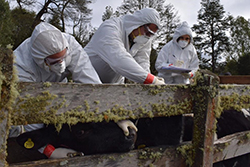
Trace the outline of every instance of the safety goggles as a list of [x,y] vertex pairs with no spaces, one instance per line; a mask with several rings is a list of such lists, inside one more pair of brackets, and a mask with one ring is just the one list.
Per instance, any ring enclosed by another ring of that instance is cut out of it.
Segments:
[[144,29],[145,33],[146,36],[150,37],[155,35],[155,32],[150,29],[147,25],[144,25]]
[[56,58],[52,58],[46,57],[45,59],[45,63],[50,66],[55,64],[60,63],[63,61],[63,58],[64,60],[67,55],[67,52],[68,48],[66,48],[66,51],[64,55],[60,57]]
[[191,39],[188,37],[185,38],[181,36],[180,39],[183,40],[189,41]]
[[52,58],[45,58],[46,64],[50,65],[49,66],[59,63],[61,63],[66,56],[62,56],[62,57],[54,59]]

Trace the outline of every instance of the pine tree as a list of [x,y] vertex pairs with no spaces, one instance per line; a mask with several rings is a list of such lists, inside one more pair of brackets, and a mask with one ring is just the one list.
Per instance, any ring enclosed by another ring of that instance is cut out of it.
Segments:
[[104,14],[102,16],[102,21],[104,21],[110,18],[113,14],[113,8],[110,6],[106,6]]
[[14,49],[20,45],[24,40],[31,36],[33,29],[31,28],[33,23],[33,21],[35,17],[35,12],[31,12],[23,8],[16,8],[11,11],[11,13],[12,21],[15,26],[14,27],[12,30],[13,34],[12,38],[14,43],[13,44],[13,49]]
[[12,44],[13,46],[13,41],[11,37],[13,34],[12,30],[13,26],[11,18],[11,16],[9,4],[8,2],[4,0],[0,0],[0,35],[0,46],[4,46],[4,47],[9,44]]
[[48,19],[48,22],[57,28],[61,31],[63,30],[63,29],[60,23],[60,19],[59,14],[55,12],[52,17]]
[[238,18],[232,19],[231,20],[230,32],[231,38],[231,55],[235,55],[234,58],[236,58],[236,59],[245,54],[250,52],[250,21],[247,21],[244,17],[240,16],[236,17]]
[[243,54],[240,58],[239,56],[238,67],[238,74],[241,75],[250,75],[250,62],[249,64],[250,60],[250,53],[245,53],[247,54]]
[[223,7],[220,3],[220,0],[202,0],[201,4],[201,8],[198,12],[198,24],[195,24],[192,28],[194,32],[195,30],[196,36],[194,39],[196,47],[200,57],[203,62],[203,64],[201,64],[201,67],[206,67],[207,64],[209,68],[214,72],[219,69],[216,69],[216,68],[219,62],[222,58],[222,54],[229,44],[229,40],[227,36],[226,35],[226,31],[228,28],[228,20],[226,16],[225,17],[225,12]]

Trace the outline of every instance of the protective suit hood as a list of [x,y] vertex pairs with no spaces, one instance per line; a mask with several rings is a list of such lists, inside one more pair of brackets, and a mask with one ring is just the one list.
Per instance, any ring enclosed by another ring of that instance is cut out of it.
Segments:
[[190,43],[193,43],[193,38],[191,29],[186,21],[183,22],[179,25],[177,27],[174,33],[173,38],[174,43],[178,45],[177,40],[180,36],[187,35],[191,36],[190,37]]
[[44,60],[47,56],[52,55],[61,51],[68,47],[68,43],[67,41],[61,32],[55,27],[50,24],[43,22],[36,26],[32,34],[31,39],[31,43],[30,52],[32,57],[37,64],[39,66],[47,71],[49,71],[49,67],[45,64]]
[[135,29],[145,24],[153,23],[153,24],[157,25],[158,29],[160,29],[161,28],[160,19],[159,13],[154,9],[152,8],[145,8],[143,9],[135,12],[131,15],[128,15],[130,14],[123,16],[124,25],[123,23],[125,30],[127,36]]

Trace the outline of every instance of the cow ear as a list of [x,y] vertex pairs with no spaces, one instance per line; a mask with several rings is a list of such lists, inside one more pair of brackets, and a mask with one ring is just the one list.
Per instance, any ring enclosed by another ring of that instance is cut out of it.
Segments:
[[34,131],[28,132],[22,134],[17,137],[17,139],[16,139],[18,144],[23,147],[29,150],[36,150],[49,143],[48,139],[46,139],[46,136],[45,136],[38,130]]

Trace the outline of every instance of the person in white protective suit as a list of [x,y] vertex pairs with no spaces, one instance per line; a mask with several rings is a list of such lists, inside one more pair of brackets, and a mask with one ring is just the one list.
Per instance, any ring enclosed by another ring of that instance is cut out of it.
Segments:
[[[17,69],[19,81],[24,82],[67,82],[67,76],[72,75],[72,80],[78,83],[99,84],[103,83],[100,80],[98,75],[92,65],[86,53],[82,47],[75,39],[73,36],[62,32],[60,30],[48,23],[42,22],[36,26],[30,38],[26,39],[21,45],[14,50],[14,54],[16,58],[15,65]],[[62,148],[53,149],[44,147],[45,148],[38,149],[47,156],[49,151],[50,158],[60,158],[67,157],[67,152],[74,152],[74,150]],[[15,137],[21,133],[23,129],[26,131],[30,131],[42,128],[45,124],[28,124],[28,125],[12,127],[9,137]],[[128,127],[133,127],[136,131],[137,129],[131,121],[127,120],[122,120],[117,123],[120,128],[124,131],[125,135],[128,135]],[[43,152],[46,151],[46,154]]]
[[[197,56],[196,50],[192,43],[193,43],[193,38],[191,29],[188,25],[187,22],[183,21],[176,29],[174,33],[173,38],[173,39],[164,46],[160,51],[157,58],[155,65],[155,67],[158,72],[158,76],[164,78],[166,84],[189,84],[191,79],[193,78],[196,71],[198,70],[199,66],[199,60]],[[162,70],[162,67],[167,67],[169,66],[174,66],[183,68],[191,70],[191,72],[187,73],[173,73],[169,72],[166,70]]]
[[154,9],[150,8],[146,8],[141,10],[137,11],[133,14],[129,14],[119,17],[115,17],[107,20],[102,23],[89,42],[84,49],[87,53],[92,63],[100,78],[103,83],[123,83],[124,77],[128,79],[137,83],[152,84],[165,84],[162,78],[156,77],[150,73],[150,63],[149,59],[151,50],[151,46],[153,38],[156,32],[160,27],[160,23],[159,16],[158,12]]
[[72,80],[75,82],[80,83],[101,84],[99,77],[93,67],[87,55],[80,44],[77,42],[73,36],[62,32],[55,27],[48,23],[43,22],[36,26],[30,38],[26,39],[22,44],[13,51],[16,57],[16,61],[15,65],[17,68],[19,81],[26,82],[67,82],[67,75],[72,74]]

